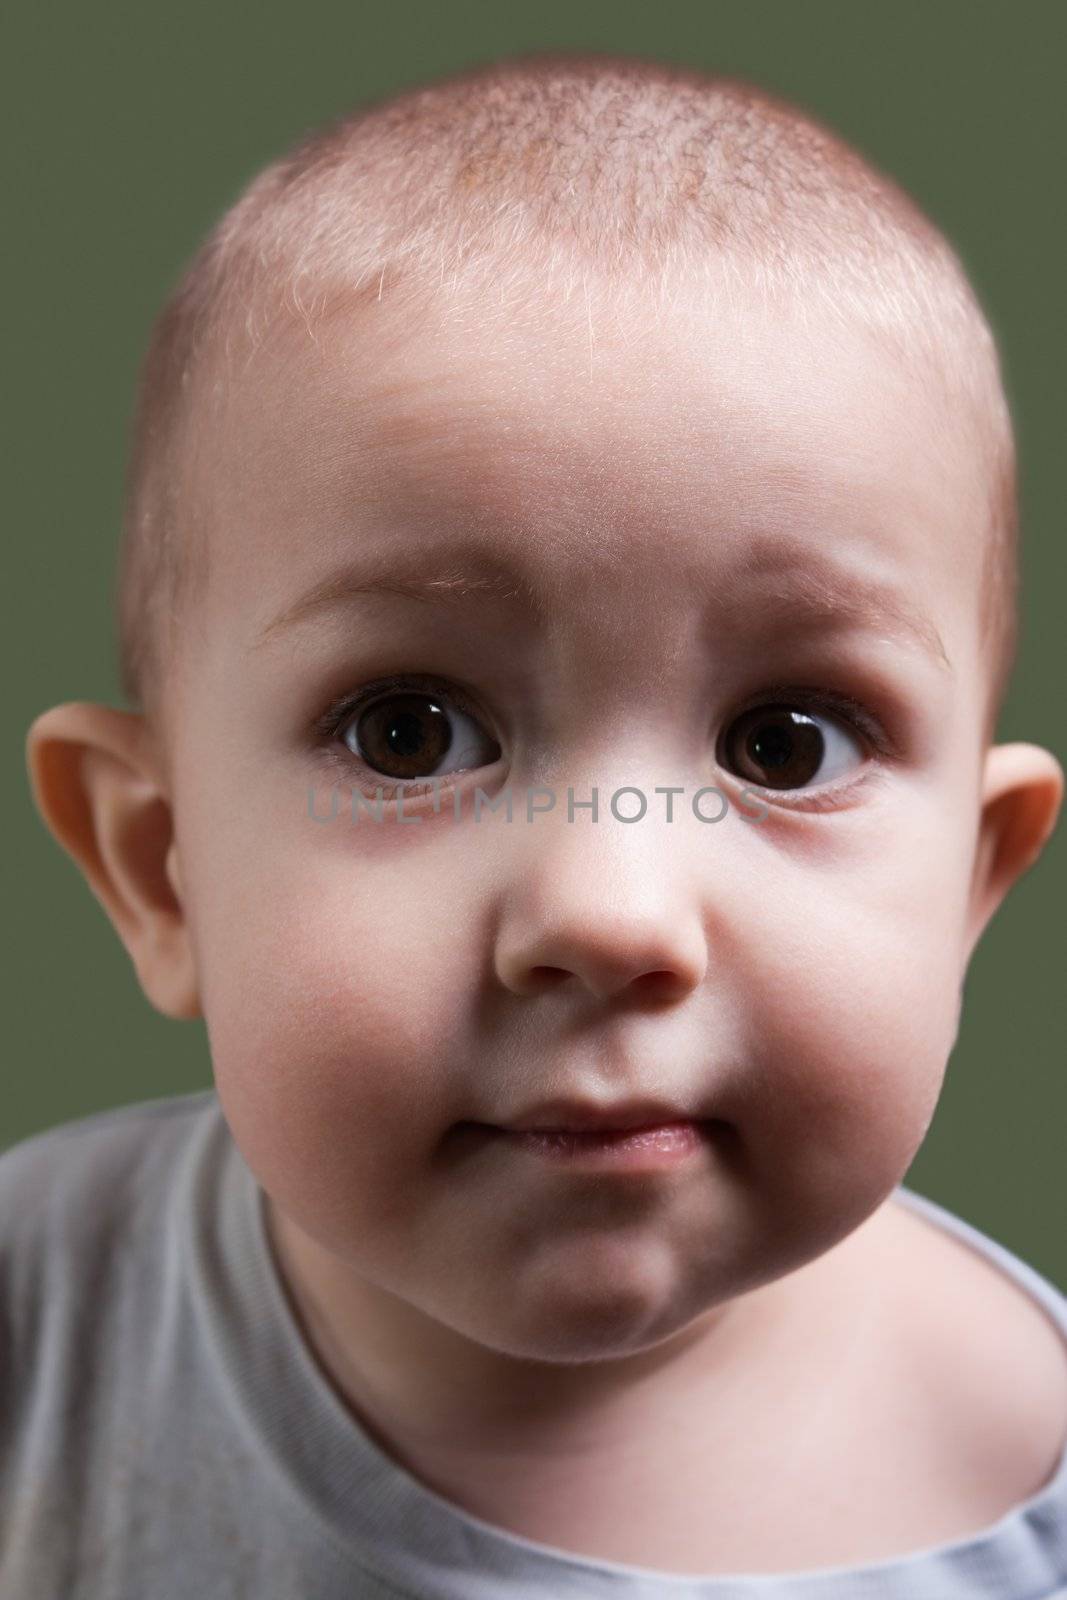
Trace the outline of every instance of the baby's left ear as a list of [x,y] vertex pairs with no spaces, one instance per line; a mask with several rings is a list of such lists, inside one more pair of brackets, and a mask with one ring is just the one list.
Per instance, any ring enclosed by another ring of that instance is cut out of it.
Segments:
[[1014,883],[1036,862],[1055,827],[1064,793],[1064,772],[1051,752],[1027,742],[992,746],[987,752],[983,777],[981,811],[972,880],[967,961],[986,926]]

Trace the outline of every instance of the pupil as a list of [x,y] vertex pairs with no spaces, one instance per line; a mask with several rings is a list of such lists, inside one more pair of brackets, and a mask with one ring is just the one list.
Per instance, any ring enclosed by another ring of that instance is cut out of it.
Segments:
[[772,768],[779,768],[787,765],[793,750],[793,739],[790,731],[773,725],[750,739],[750,748],[755,759],[765,766]]
[[402,756],[410,756],[417,753],[422,739],[422,731],[418,717],[411,713],[401,713],[392,719],[387,729],[385,737],[392,753]]
[[774,787],[787,788],[810,783],[818,772],[825,754],[824,738],[814,720],[805,712],[782,708],[771,710],[759,708],[742,720],[748,725],[742,739],[738,724],[738,736],[743,754],[742,764],[751,768],[755,781],[763,783],[770,781]]

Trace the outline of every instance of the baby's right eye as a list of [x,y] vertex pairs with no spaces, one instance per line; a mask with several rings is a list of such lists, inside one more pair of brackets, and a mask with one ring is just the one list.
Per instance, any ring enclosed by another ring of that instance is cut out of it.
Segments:
[[354,716],[350,705],[347,719],[340,729],[343,743],[372,771],[401,782],[478,768],[500,759],[500,746],[486,734],[472,714],[450,704],[449,696],[436,692],[389,692],[369,701],[365,697]]
[[849,772],[849,749],[856,751],[861,762],[866,754],[857,737],[844,731],[844,716],[820,715],[803,706],[775,703],[751,708],[742,713],[725,731],[720,743],[719,763],[746,780],[771,789],[788,790],[804,787],[812,782],[831,783]]

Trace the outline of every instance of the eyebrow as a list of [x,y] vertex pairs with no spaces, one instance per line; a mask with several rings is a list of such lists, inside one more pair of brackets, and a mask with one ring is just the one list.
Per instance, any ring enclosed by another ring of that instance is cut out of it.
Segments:
[[[931,617],[891,582],[842,566],[819,547],[807,548],[788,538],[767,537],[756,545],[739,581],[752,583],[759,603],[774,608],[774,620],[780,624],[811,631],[851,627],[883,632],[913,645],[951,675],[953,667],[939,631]],[[758,581],[765,576],[773,581]]]
[[[785,539],[768,538],[758,543],[741,570],[712,598],[721,615],[728,615],[749,586],[747,598],[767,608],[769,622],[799,631],[835,630],[844,627],[877,629],[911,642],[951,673],[952,666],[940,634],[931,618],[890,583],[843,568],[823,551]],[[367,595],[392,594],[423,604],[491,603],[516,604],[538,616],[544,611],[540,592],[519,572],[480,551],[465,554],[466,564],[427,574],[427,556],[414,550],[405,555],[393,553],[350,561],[320,580],[271,620],[249,647],[256,650],[299,622]]]
[[456,567],[428,576],[424,557],[409,556],[406,561],[394,554],[379,564],[378,560],[350,562],[323,578],[275,617],[254,640],[251,649],[258,649],[281,632],[314,615],[366,595],[385,594],[396,595],[425,604],[462,602],[476,600],[519,604],[534,612],[541,609],[537,593],[523,578],[502,564],[469,558],[468,570]]

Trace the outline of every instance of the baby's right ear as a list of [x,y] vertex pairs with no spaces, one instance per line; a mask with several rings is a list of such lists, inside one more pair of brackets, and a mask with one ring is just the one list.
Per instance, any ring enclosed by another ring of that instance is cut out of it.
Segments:
[[180,1020],[201,1016],[189,927],[181,896],[173,813],[143,715],[89,702],[70,702],[53,707],[36,718],[27,732],[26,759],[34,801],[49,830],[82,870],[95,897],[104,908],[130,956],[147,999],[164,1015]]

